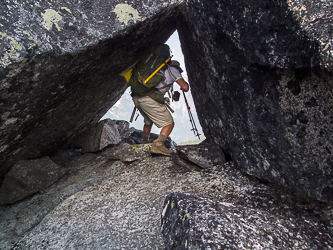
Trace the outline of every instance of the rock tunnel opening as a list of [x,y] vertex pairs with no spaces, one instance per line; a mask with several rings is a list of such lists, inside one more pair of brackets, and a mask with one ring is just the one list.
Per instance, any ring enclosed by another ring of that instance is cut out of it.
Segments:
[[[170,106],[175,111],[172,115],[175,122],[175,126],[170,136],[172,140],[176,142],[179,145],[183,145],[196,144],[204,140],[205,138],[200,122],[198,118],[194,102],[190,91],[185,94],[190,110],[189,111],[182,94],[179,101],[171,101]],[[129,86],[122,96],[107,112],[101,119],[125,120],[129,122],[134,105],[130,93],[131,93]],[[165,43],[169,45],[171,52],[173,56],[172,60],[177,60],[180,64],[183,71],[182,76],[188,83],[188,78],[183,55],[179,38],[178,31],[176,30]],[[133,121],[130,126],[142,131],[143,123],[143,117],[137,112]],[[178,84],[174,83],[173,86],[173,90],[182,93],[182,92]],[[159,134],[161,129],[153,126],[151,133]],[[198,132],[199,136],[196,136],[196,131]],[[191,119],[189,112],[191,112]],[[164,96],[167,97],[168,93]]]
[[[121,82],[119,73],[133,63],[150,44],[165,41],[178,28],[189,76],[191,91],[205,136],[229,154],[233,161],[247,173],[285,185],[323,200],[328,199],[327,190],[331,190],[332,151],[332,74],[331,31],[326,19],[319,18],[316,27],[312,26],[311,18],[330,10],[331,6],[324,3],[299,5],[298,1],[260,1],[249,2],[244,1],[184,1],[171,1],[166,9],[163,2],[148,1],[150,6],[135,4],[141,16],[133,15],[128,19],[122,19],[126,13],[115,12],[115,6],[107,3],[91,5],[88,9],[82,1],[72,13],[60,6],[52,6],[52,12],[64,18],[46,29],[41,21],[41,14],[51,7],[43,4],[35,8],[30,19],[26,19],[19,29],[14,25],[23,13],[13,8],[2,39],[1,47],[6,51],[17,43],[15,56],[19,57],[0,68],[1,85],[0,94],[5,101],[1,104],[0,176],[4,175],[16,161],[23,159],[33,159],[49,154],[99,120],[111,106],[115,104],[126,88]],[[328,71],[314,72],[314,68],[319,66]],[[24,3],[22,9],[31,10],[29,3]],[[312,9],[313,13],[306,13],[306,8]],[[33,33],[30,27],[37,27]],[[325,169],[321,174],[317,169]]]

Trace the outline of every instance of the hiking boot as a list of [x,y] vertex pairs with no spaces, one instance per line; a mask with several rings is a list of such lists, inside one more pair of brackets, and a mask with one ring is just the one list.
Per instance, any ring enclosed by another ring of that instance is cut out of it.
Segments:
[[158,141],[156,142],[154,141],[151,149],[151,153],[158,154],[160,154],[168,156],[172,156],[172,154],[175,153],[171,150],[168,150],[162,142]]
[[147,140],[143,139],[141,143],[141,144],[145,144],[149,143],[149,142],[148,138]]

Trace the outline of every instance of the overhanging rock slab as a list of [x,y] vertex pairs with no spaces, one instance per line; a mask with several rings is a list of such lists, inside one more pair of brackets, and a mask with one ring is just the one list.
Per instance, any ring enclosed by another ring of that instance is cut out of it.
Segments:
[[28,1],[20,3],[5,1],[0,8],[1,23],[0,42],[0,115],[0,177],[19,159],[35,158],[51,154],[75,136],[97,122],[121,96],[127,87],[125,80],[119,74],[135,63],[147,47],[154,43],[166,41],[176,28],[175,17],[178,13],[178,6],[182,1],[169,0],[147,1],[121,3],[111,1],[86,1],[82,2],[70,1],[63,2],[45,1]]

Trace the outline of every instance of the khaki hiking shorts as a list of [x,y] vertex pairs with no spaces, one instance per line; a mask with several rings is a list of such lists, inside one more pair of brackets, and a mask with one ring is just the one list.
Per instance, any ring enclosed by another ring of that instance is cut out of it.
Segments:
[[150,125],[153,123],[159,128],[166,126],[174,122],[173,118],[170,113],[166,106],[166,105],[159,103],[151,98],[147,96],[141,97],[135,97],[137,96],[133,97],[133,101],[136,107],[144,118],[144,124],[146,125]]

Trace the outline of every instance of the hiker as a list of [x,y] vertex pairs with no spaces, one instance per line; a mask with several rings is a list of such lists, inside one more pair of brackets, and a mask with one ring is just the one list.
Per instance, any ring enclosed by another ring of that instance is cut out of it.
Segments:
[[[152,153],[160,154],[168,156],[172,155],[173,151],[166,148],[164,144],[165,141],[172,131],[174,127],[174,122],[173,118],[171,114],[167,108],[165,103],[158,102],[149,96],[144,96],[140,95],[132,94],[134,104],[144,118],[143,137],[142,143],[148,143],[149,135],[154,123],[158,128],[162,128],[159,137],[153,143],[151,150]],[[175,81],[180,86],[181,90],[187,92],[189,89],[189,85],[183,78],[181,74],[182,70],[178,61],[172,60],[166,64],[166,67],[163,80],[155,86],[155,90],[157,90],[160,96],[164,97],[165,93],[169,91]]]

